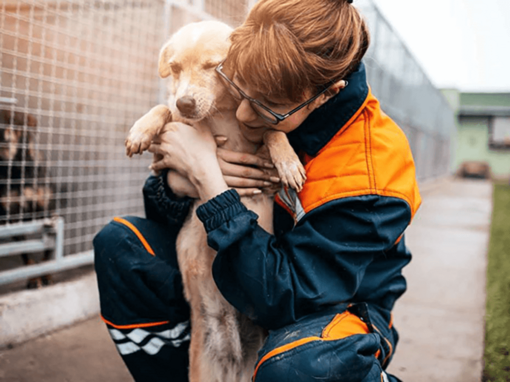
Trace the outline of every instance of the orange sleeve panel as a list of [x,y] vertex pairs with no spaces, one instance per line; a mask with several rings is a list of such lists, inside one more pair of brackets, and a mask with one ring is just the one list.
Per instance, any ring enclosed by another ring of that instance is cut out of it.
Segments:
[[355,115],[353,120],[349,121],[314,158],[307,157],[305,164],[307,179],[303,189],[299,194],[299,198],[305,213],[323,205],[330,201],[342,198],[369,195],[378,195],[399,198],[404,200],[409,204],[412,218],[421,202],[415,175],[415,168],[410,147],[403,131],[387,116],[381,110],[378,100],[369,92],[366,101]]

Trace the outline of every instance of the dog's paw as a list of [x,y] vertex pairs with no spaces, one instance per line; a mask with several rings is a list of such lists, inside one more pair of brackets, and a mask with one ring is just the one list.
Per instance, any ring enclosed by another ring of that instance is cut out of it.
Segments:
[[148,149],[151,144],[153,139],[157,136],[166,123],[171,122],[172,116],[170,111],[166,105],[158,105],[154,107],[147,113],[139,119],[138,119],[130,130],[125,141],[126,153],[130,158],[134,154],[141,154]]
[[152,136],[144,132],[141,132],[133,127],[129,133],[129,134],[125,141],[126,153],[127,156],[131,157],[135,154],[141,154],[148,149],[152,141]]
[[306,173],[304,168],[296,155],[296,158],[289,158],[286,160],[278,160],[274,163],[277,170],[283,186],[292,188],[299,192],[301,191],[306,180]]
[[264,141],[269,151],[271,159],[277,170],[282,183],[284,186],[294,188],[297,192],[301,191],[306,180],[306,172],[299,158],[289,143],[286,134],[280,131],[270,130],[265,133],[264,137]]

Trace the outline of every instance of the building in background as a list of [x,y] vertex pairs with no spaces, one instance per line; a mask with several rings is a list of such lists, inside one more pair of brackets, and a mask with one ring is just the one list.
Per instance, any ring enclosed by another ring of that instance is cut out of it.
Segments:
[[510,93],[466,93],[453,90],[444,90],[445,93],[456,111],[457,117],[457,139],[453,167],[455,172],[461,176],[491,177],[495,179],[510,179]]

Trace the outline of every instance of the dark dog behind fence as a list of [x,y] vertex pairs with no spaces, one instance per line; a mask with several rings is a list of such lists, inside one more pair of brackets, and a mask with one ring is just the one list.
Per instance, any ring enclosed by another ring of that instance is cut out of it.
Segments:
[[[42,155],[36,148],[34,138],[37,127],[37,119],[30,114],[6,110],[0,110],[0,225],[15,223],[51,217],[55,210],[54,187],[48,180],[48,169]],[[52,283],[50,274],[45,276],[28,280],[27,288],[35,288]],[[35,263],[34,256],[27,254],[22,254],[23,263],[27,265]],[[50,259],[53,250],[46,250],[42,255],[42,262]],[[26,238],[17,236],[10,240],[19,241]]]

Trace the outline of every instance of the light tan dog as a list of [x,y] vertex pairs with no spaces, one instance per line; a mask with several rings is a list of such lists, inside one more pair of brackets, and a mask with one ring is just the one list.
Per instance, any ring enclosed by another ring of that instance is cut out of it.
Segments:
[[[134,124],[126,140],[126,151],[129,156],[145,151],[157,135],[164,131],[166,124],[175,121],[185,122],[199,129],[210,129],[214,134],[228,137],[225,148],[236,151],[254,153],[259,148],[243,138],[234,114],[238,105],[216,74],[215,68],[225,57],[230,46],[229,39],[231,28],[220,22],[210,21],[187,25],[174,34],[161,50],[159,61],[159,75],[164,78],[170,77],[168,84],[169,95],[168,106],[158,105]],[[205,229],[194,213],[196,209],[204,201],[197,200],[177,238],[178,263],[183,277],[185,296],[191,307],[191,335],[189,381],[194,382],[204,381],[217,382],[229,382],[250,381],[259,350],[264,339],[264,332],[232,307],[222,296],[212,279],[212,263],[216,252],[207,246]],[[277,166],[282,182],[299,190],[305,180],[304,171],[298,158],[290,146],[284,133],[275,131],[266,135],[265,142],[269,149],[273,163]],[[262,194],[257,196],[241,198],[244,204],[259,215],[259,223],[267,232],[273,232],[272,221],[273,201],[272,197]]]

